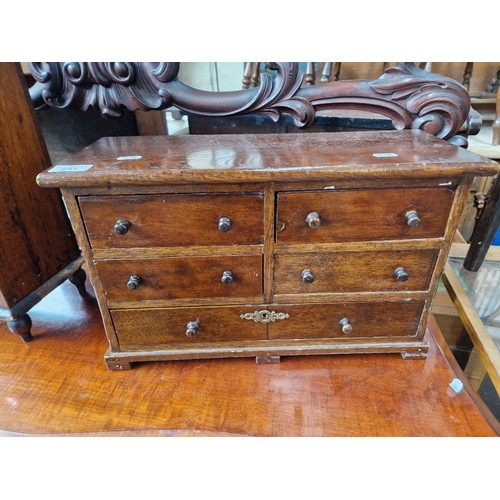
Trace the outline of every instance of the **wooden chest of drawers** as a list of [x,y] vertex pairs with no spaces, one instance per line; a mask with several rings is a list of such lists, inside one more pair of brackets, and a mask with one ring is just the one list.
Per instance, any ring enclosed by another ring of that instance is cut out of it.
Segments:
[[256,356],[258,362],[275,362],[285,355],[351,353],[400,353],[405,357],[425,357],[428,347],[423,339],[431,304],[473,176],[496,174],[497,164],[420,131],[313,134],[104,138],[37,177],[41,187],[60,187],[94,285],[110,347],[105,357],[109,369],[125,369],[134,361]]

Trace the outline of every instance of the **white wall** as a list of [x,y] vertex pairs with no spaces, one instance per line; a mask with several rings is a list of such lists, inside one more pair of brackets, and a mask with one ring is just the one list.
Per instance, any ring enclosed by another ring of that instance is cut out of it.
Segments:
[[185,84],[201,90],[218,91],[240,90],[242,87],[242,83],[244,68],[244,62],[181,62],[178,79]]

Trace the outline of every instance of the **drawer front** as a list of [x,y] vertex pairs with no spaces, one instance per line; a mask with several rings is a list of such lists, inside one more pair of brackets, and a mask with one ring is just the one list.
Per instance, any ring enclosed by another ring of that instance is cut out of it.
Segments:
[[226,256],[224,257],[204,257],[145,259],[118,259],[97,261],[95,264],[107,299],[114,302],[124,302],[146,300],[168,300],[177,299],[243,297],[256,297],[262,295],[262,256]]
[[367,190],[351,191],[329,191],[297,193],[279,193],[277,205],[276,243],[317,243],[431,238],[443,236],[448,219],[454,195],[452,190],[441,188],[421,188],[416,189]]
[[354,338],[387,337],[414,336],[418,327],[425,302],[414,300],[406,302],[366,302],[327,304],[316,304],[293,306],[276,305],[275,310],[288,315],[286,321],[270,323],[268,333],[269,339],[296,339],[339,338],[347,340]]
[[188,246],[261,244],[263,240],[263,199],[261,194],[237,195],[172,194],[168,195],[117,196],[109,197],[80,197],[79,202],[86,229],[91,245],[95,248],[115,248]]
[[119,341],[122,346],[133,346],[167,344],[174,343],[187,344],[210,342],[256,340],[265,340],[267,336],[267,324],[242,320],[241,315],[254,312],[256,308],[242,307],[198,308],[111,310],[111,314]]
[[408,291],[427,290],[438,252],[434,250],[388,251],[378,251],[293,254],[276,255],[274,271],[274,294],[333,293],[388,291]]

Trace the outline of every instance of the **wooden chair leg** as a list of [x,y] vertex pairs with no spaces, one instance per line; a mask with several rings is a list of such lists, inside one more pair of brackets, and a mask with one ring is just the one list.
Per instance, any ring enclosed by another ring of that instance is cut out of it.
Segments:
[[470,247],[464,261],[464,268],[474,272],[478,271],[482,264],[490,246],[500,225],[500,175],[497,176],[492,185],[488,194],[488,199],[479,219],[477,224],[471,237]]
[[25,314],[14,320],[7,321],[7,326],[10,331],[15,334],[21,337],[24,342],[30,342],[33,338],[31,333],[32,321],[28,314]]
[[85,285],[86,281],[86,275],[85,271],[81,268],[80,268],[72,274],[68,279],[77,289],[81,297],[86,298],[88,296]]

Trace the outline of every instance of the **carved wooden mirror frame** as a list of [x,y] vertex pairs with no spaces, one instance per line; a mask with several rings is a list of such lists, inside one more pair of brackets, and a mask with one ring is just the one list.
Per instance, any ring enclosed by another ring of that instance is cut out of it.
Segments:
[[267,115],[277,122],[283,113],[291,115],[298,127],[306,127],[312,124],[318,110],[360,110],[372,112],[389,118],[397,130],[408,128],[422,129],[436,136],[458,145],[467,147],[466,136],[479,130],[480,120],[470,107],[470,99],[467,90],[455,80],[420,69],[413,63],[402,62],[388,69],[377,80],[351,80],[328,82],[302,87],[304,76],[299,70],[299,64],[295,62],[265,63],[268,69],[276,72],[275,76],[263,73],[258,87],[228,92],[213,92],[194,89],[177,80],[180,63],[176,62],[45,62],[30,64],[30,70],[36,81],[29,91],[36,108],[48,106],[58,109],[70,107],[83,110],[96,106],[105,117],[120,117],[125,108],[131,110],[161,110],[173,106],[190,114],[219,117],[258,113]]

